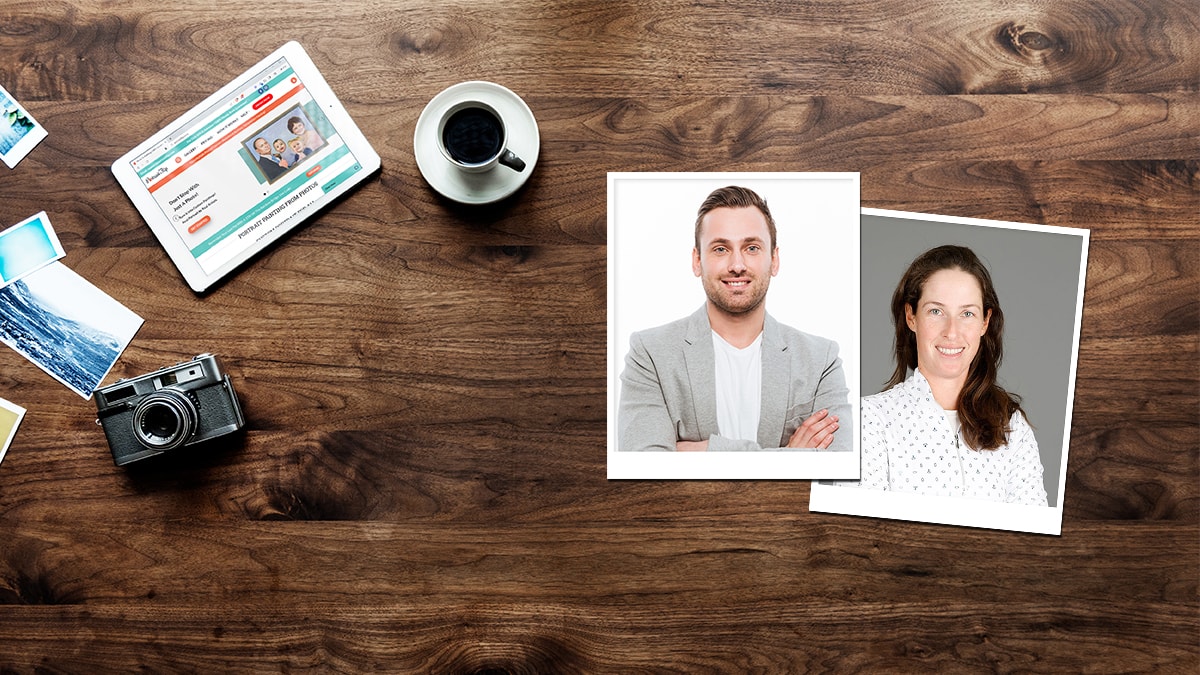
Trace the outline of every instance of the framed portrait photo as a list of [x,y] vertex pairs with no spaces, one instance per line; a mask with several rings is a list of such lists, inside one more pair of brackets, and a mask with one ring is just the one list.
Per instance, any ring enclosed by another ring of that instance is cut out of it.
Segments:
[[[611,173],[608,177],[608,478],[776,479],[849,478],[858,476],[857,413],[858,393],[859,173]],[[823,422],[839,421],[827,447],[814,449],[792,440],[801,424],[815,415]],[[731,344],[722,334],[722,317],[744,319],[763,307],[745,344]],[[752,223],[746,226],[721,214],[745,215]],[[749,402],[755,410],[732,412],[733,404]],[[728,376],[735,367],[747,376]]]
[[811,511],[1060,535],[1089,238],[1088,230],[872,209],[862,209],[862,471],[860,481],[822,481],[812,484]]

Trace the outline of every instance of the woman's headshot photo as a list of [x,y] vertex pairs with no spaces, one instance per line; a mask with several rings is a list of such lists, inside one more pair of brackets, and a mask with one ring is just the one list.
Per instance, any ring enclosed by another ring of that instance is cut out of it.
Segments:
[[1003,351],[1004,315],[988,270],[968,247],[945,245],[924,252],[910,264],[892,296],[896,367],[884,391],[863,398],[863,454],[861,487],[1046,506],[1043,472],[1036,440],[1017,398],[996,384]]
[[1061,526],[1062,487],[1068,442],[1088,234],[1081,230],[863,209],[861,472],[859,481],[832,481],[813,485],[810,510],[1057,534]]

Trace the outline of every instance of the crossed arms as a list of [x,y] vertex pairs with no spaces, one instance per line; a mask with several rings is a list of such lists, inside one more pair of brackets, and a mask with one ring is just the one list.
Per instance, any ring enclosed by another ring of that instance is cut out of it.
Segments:
[[[839,451],[852,451],[851,409],[836,343],[809,336],[806,343],[789,345],[789,355],[780,357],[784,371],[798,374],[776,389],[764,391],[764,416],[772,401],[785,408],[777,423],[766,417],[763,423],[774,428],[760,426],[760,441],[771,439],[767,444],[719,436],[715,417],[715,385],[710,377],[688,372],[683,359],[674,349],[642,334],[634,333],[621,377],[622,387],[618,411],[618,449],[624,451],[776,451],[806,448]],[[781,366],[764,359],[764,389],[768,380],[766,369]]]

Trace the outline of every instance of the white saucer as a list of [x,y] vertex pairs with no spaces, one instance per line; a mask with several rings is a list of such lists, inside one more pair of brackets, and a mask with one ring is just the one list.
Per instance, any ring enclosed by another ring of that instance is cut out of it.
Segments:
[[[414,134],[414,152],[420,171],[432,188],[449,199],[466,204],[485,204],[498,201],[512,194],[527,181],[536,164],[540,143],[538,127],[532,112],[522,99],[509,89],[494,83],[483,81],[468,81],[453,85],[439,93],[426,105],[417,122]],[[518,172],[501,165],[483,173],[469,173],[456,168],[442,155],[437,142],[437,126],[442,116],[451,107],[462,100],[480,100],[492,106],[502,117],[507,127],[508,147],[527,164],[523,171]]]

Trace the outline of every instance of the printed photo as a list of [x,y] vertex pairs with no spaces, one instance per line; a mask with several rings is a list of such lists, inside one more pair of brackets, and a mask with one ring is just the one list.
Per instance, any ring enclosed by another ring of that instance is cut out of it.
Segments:
[[865,209],[862,218],[862,469],[859,481],[823,481],[812,486],[809,508],[813,511],[1052,534],[1060,531],[1089,234],[1088,230]]
[[88,400],[142,324],[142,319],[60,262],[56,262],[0,290],[0,340],[84,398]]
[[9,168],[13,168],[22,159],[48,134],[33,118],[4,88],[0,86],[0,157]]
[[41,212],[1,232],[0,233],[0,289],[5,286],[65,256],[65,252],[54,231],[45,212]]
[[859,174],[853,173],[609,173],[608,196],[608,308],[608,478],[728,479],[858,478],[857,430],[859,335],[857,304],[859,277]]
[[325,145],[326,141],[316,130],[301,106],[295,106],[243,141],[242,145],[254,160],[257,171],[267,183],[272,183],[305,162],[307,158]]
[[25,414],[26,410],[0,397],[0,461],[2,461],[17,431],[19,425]]

